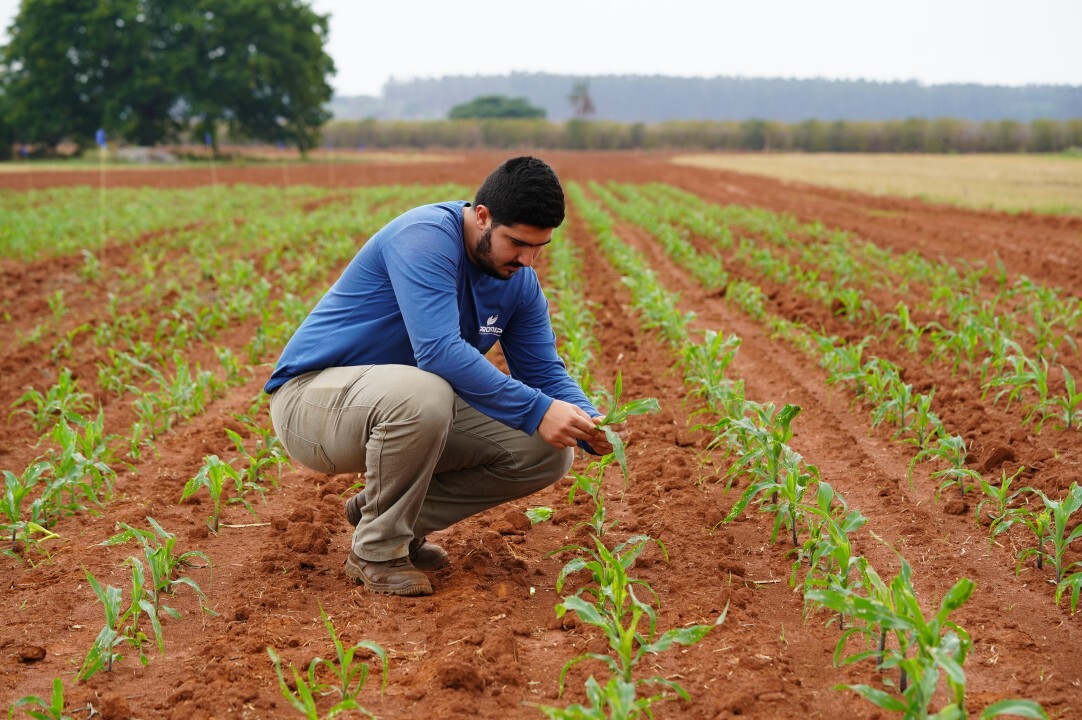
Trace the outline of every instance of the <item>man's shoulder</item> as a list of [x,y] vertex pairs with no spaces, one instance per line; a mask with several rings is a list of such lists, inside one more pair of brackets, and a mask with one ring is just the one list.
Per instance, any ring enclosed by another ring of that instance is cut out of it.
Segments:
[[389,225],[396,225],[405,228],[417,225],[435,225],[461,231],[462,209],[470,203],[466,201],[448,201],[417,206],[399,216]]

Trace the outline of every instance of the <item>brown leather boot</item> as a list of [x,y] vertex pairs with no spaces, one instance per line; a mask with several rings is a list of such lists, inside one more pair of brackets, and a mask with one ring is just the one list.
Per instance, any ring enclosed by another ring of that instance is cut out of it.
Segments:
[[[426,542],[425,538],[415,538],[409,545],[409,559],[415,568],[423,570],[434,570],[439,569],[447,565],[449,561],[449,555],[441,546]],[[344,513],[348,522],[355,527],[359,524],[361,517],[362,493],[357,493],[344,502]]]
[[408,558],[400,558],[382,562],[364,560],[351,551],[345,563],[345,574],[359,583],[363,583],[370,592],[406,596],[430,595],[434,592],[429,580],[423,573],[415,568]]
[[426,542],[426,538],[415,538],[409,545],[409,559],[416,568],[424,570],[436,570],[446,566],[449,562],[449,555],[441,546]]

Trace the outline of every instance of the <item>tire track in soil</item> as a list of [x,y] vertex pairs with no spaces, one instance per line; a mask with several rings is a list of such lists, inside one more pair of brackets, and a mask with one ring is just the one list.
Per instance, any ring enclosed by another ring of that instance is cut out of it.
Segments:
[[[862,409],[850,411],[847,399],[826,384],[825,375],[811,360],[779,341],[769,339],[766,329],[714,295],[707,294],[680,268],[675,266],[644,230],[618,223],[616,235],[645,254],[663,286],[682,295],[681,311],[696,310],[696,326],[739,335],[744,340],[731,369],[746,381],[749,399],[802,405],[791,446],[819,467],[823,478],[869,518],[868,528],[895,545],[914,567],[914,584],[937,603],[952,583],[964,576],[976,580],[978,587],[968,604],[955,614],[959,623],[971,632],[975,645],[967,666],[973,708],[1008,695],[1038,700],[1049,710],[1069,704],[1075,696],[1074,682],[1079,680],[1069,672],[1080,636],[1065,610],[1054,607],[1050,585],[1012,575],[1013,559],[1000,547],[990,552],[985,540],[986,528],[974,526],[971,516],[948,516],[943,502],[933,500],[928,481],[921,481],[919,468],[916,472],[918,487],[912,490],[905,479],[910,456],[906,449],[870,432]],[[861,537],[856,550],[867,556],[883,576],[897,571],[897,561],[873,539]],[[1008,659],[1001,652],[1003,638],[1021,639],[1021,648],[1011,648],[1014,656]],[[1040,681],[1041,669],[1057,668],[1063,674],[1057,683]],[[871,673],[847,671],[847,682],[867,682]],[[779,540],[776,556],[787,544]],[[1054,638],[1049,635],[1050,628],[1057,625]]]

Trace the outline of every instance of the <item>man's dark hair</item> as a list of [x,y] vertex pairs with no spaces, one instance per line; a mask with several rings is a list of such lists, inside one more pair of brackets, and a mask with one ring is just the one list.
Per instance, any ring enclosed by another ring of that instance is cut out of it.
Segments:
[[515,225],[522,224],[540,228],[555,228],[563,222],[565,214],[564,194],[558,178],[550,166],[540,159],[528,156],[508,159],[489,174],[476,193],[474,207],[483,205],[488,208],[496,225]]

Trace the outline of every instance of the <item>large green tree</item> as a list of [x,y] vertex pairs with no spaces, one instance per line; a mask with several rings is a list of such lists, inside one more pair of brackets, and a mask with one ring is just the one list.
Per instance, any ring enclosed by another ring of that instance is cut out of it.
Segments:
[[498,95],[485,95],[452,107],[448,115],[449,119],[526,118],[545,118],[545,109],[530,105],[527,99],[522,97],[514,98]]
[[65,137],[87,145],[98,128],[143,145],[174,139],[183,131],[212,132],[222,123],[235,134],[256,139],[291,142],[306,150],[317,142],[318,127],[330,116],[323,106],[333,94],[327,80],[334,72],[333,62],[323,49],[327,39],[327,20],[300,0],[24,0],[9,31],[12,40],[2,49],[0,79],[8,101],[10,120],[19,139],[54,145]]

